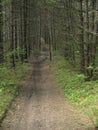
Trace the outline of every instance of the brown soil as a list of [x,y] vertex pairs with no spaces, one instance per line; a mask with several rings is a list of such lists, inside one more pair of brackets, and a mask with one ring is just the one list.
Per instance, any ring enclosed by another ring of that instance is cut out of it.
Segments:
[[35,56],[32,63],[31,63],[29,72],[25,82],[20,92],[20,94],[16,99],[8,113],[6,117],[2,123],[0,130],[89,130],[87,129],[92,130],[94,129],[89,129],[92,125],[88,118],[79,111],[70,105],[63,95],[63,94],[59,87],[57,87],[53,74],[51,73],[49,65],[46,64],[46,54],[42,54],[39,56],[40,55],[35,55]]

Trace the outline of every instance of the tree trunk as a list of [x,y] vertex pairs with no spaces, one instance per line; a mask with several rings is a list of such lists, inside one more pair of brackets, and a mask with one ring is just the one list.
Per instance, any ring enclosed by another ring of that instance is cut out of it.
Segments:
[[4,58],[3,45],[3,23],[2,10],[2,0],[0,0],[0,63],[2,63]]

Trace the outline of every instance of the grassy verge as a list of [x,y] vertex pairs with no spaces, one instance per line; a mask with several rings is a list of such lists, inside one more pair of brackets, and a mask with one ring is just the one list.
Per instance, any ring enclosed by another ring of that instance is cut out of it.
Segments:
[[18,96],[18,88],[22,81],[23,81],[25,73],[26,72],[28,68],[28,64],[24,63],[26,64],[18,64],[16,68],[17,69],[12,69],[7,65],[4,64],[0,66],[0,119],[1,121],[3,117],[8,108],[9,105],[12,101],[17,94]]
[[[51,65],[52,65],[52,70],[56,77],[56,79],[58,83],[58,84],[62,89],[64,93],[65,97],[66,97],[76,105],[84,110],[85,110],[86,113],[95,125],[98,126],[98,80],[96,81],[85,82],[84,79],[85,76],[82,74],[77,73],[79,72],[75,72],[71,65],[61,56],[56,55]],[[95,120],[96,118],[96,122]]]

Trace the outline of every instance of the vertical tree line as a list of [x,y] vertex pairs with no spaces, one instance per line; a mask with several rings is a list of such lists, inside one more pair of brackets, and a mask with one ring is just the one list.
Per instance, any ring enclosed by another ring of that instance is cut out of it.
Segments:
[[[42,0],[38,1],[34,0],[0,0],[0,62],[1,64],[4,60],[6,61],[10,61],[13,67],[15,67],[16,63],[16,61],[21,60],[22,64],[30,55],[30,52],[36,48],[40,50],[42,50],[43,46],[48,47],[50,54],[50,60],[52,60],[52,51],[56,50],[60,50],[63,55],[68,59],[70,63],[74,66],[78,65],[80,72],[84,73],[88,78],[88,79],[92,79],[93,75],[97,68],[97,53],[98,49],[97,45],[98,39],[98,1],[96,0],[75,0],[77,1],[71,0]],[[6,59],[6,54],[10,56]]]
[[33,38],[34,30],[32,29],[34,17],[32,15],[35,15],[33,11],[33,14],[32,13],[34,5],[35,7],[35,2],[30,0],[6,0],[2,1],[2,0],[0,2],[0,63],[2,63],[4,61],[10,61],[10,62],[14,68],[18,59],[19,60],[21,59],[22,62],[30,56],[30,52],[32,51],[33,47]]
[[[97,71],[97,64],[98,58],[97,60],[98,53],[97,53],[98,31],[98,4],[97,0],[81,0],[77,1],[71,0],[60,0],[58,1],[53,1],[51,2],[47,1],[48,6],[48,10],[52,13],[51,14],[49,17],[51,17],[51,23],[52,24],[47,26],[49,27],[51,26],[51,42],[52,46],[56,45],[56,48],[60,50],[64,55],[71,63],[73,66],[77,66],[77,64],[78,64],[80,72],[84,73],[87,77],[88,80],[92,79],[94,75],[95,71]],[[48,17],[48,13],[47,16]],[[54,39],[55,37],[55,41]]]

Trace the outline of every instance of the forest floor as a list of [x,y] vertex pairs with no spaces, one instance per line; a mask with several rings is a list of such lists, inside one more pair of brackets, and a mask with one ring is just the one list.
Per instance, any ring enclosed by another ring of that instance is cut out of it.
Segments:
[[27,77],[20,91],[20,94],[13,103],[11,107],[1,125],[0,130],[93,130],[91,121],[90,121],[88,117],[81,112],[78,108],[73,107],[69,102],[64,96],[63,93],[56,83],[55,78],[51,71],[50,66],[47,62],[46,56],[45,52],[40,55],[36,54],[33,60],[30,64],[30,68],[28,74],[27,72]]

